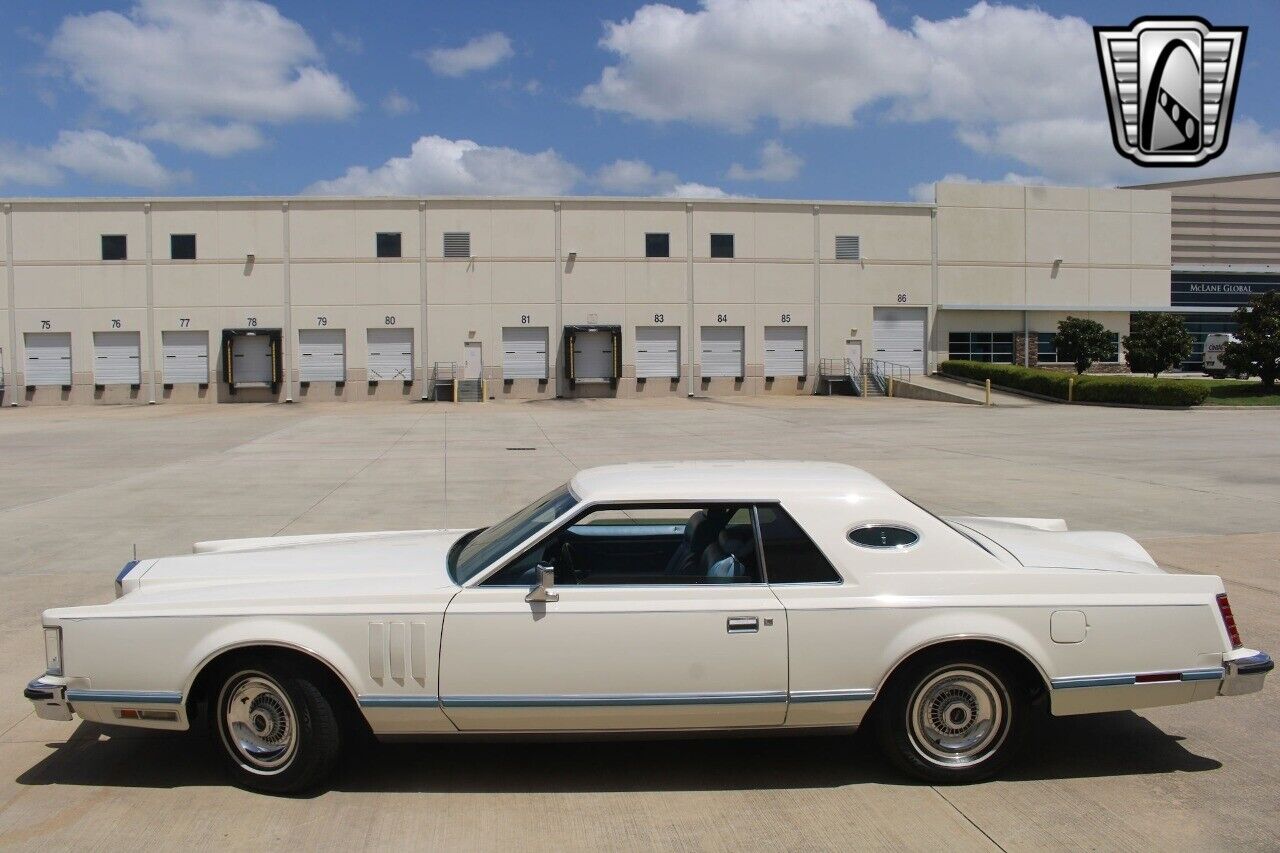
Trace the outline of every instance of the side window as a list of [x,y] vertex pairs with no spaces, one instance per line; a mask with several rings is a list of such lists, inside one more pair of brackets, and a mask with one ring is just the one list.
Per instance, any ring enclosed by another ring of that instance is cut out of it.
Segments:
[[489,586],[532,586],[539,563],[554,567],[556,586],[623,585],[673,585],[759,583],[761,578],[749,505],[717,504],[694,506],[649,506],[617,506],[596,508],[520,556],[484,585]]
[[757,508],[766,570],[770,584],[819,583],[840,583],[840,576],[809,537],[784,509],[775,505],[762,505]]

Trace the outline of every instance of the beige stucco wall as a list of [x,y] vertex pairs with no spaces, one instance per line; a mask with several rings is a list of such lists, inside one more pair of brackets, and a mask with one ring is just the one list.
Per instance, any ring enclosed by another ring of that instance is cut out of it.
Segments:
[[[1169,208],[1167,193],[941,184],[934,205],[734,200],[585,199],[323,199],[11,200],[12,250],[0,229],[0,255],[13,257],[16,337],[9,339],[7,288],[0,288],[0,341],[9,385],[20,383],[24,334],[42,331],[71,332],[74,387],[21,390],[22,402],[149,402],[154,364],[156,402],[231,399],[218,363],[223,328],[280,329],[289,381],[274,394],[257,388],[235,399],[419,399],[434,362],[463,362],[466,343],[480,343],[491,397],[498,399],[564,395],[682,395],[688,393],[810,393],[821,357],[844,358],[847,341],[860,341],[866,356],[873,354],[873,319],[876,306],[927,308],[931,361],[945,356],[947,330],[981,321],[991,330],[1020,327],[1021,313],[993,309],[1027,305],[1033,310],[1078,306],[1126,320],[1129,307],[1168,304]],[[563,327],[574,323],[622,327],[621,378],[615,386],[570,387],[562,377]],[[138,331],[142,344],[140,389],[93,389],[93,331]],[[164,388],[162,333],[179,328],[207,333],[212,385]],[[297,385],[299,332],[315,328],[344,331],[346,382]],[[368,331],[392,326],[413,332],[414,383],[368,384]],[[635,379],[635,329],[653,324],[679,327],[681,374],[678,382]],[[502,381],[502,328],[544,328],[548,339],[548,381]],[[744,379],[701,379],[697,360],[703,326],[744,328]],[[764,328],[786,324],[805,328],[807,375],[765,380]],[[443,233],[469,231],[472,258],[443,258]],[[126,234],[128,260],[108,262],[99,259],[102,234]],[[197,234],[197,260],[171,260],[169,238],[174,233]],[[846,233],[860,236],[862,259],[835,261],[835,237]],[[375,233],[400,232],[402,258],[376,258]],[[670,258],[645,258],[645,232],[669,234]],[[710,258],[710,235],[733,234],[734,258]],[[953,317],[946,305],[992,306],[993,310]]]

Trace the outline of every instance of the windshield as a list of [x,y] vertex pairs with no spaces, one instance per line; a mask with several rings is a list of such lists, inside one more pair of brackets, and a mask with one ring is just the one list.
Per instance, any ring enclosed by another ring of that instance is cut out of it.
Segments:
[[469,535],[469,539],[450,563],[450,570],[454,580],[460,584],[466,582],[523,541],[567,512],[577,504],[577,499],[565,483],[499,523]]

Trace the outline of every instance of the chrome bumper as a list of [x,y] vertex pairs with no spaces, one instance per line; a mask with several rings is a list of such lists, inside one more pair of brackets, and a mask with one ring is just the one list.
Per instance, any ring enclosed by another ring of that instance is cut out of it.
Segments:
[[1270,656],[1263,652],[1256,652],[1248,656],[1224,660],[1225,674],[1219,690],[1220,696],[1238,696],[1257,692],[1262,689],[1266,675],[1274,669],[1274,663]]
[[66,700],[66,685],[45,680],[46,675],[30,681],[24,690],[23,696],[32,702],[37,716],[43,719],[69,722],[72,718],[72,707]]

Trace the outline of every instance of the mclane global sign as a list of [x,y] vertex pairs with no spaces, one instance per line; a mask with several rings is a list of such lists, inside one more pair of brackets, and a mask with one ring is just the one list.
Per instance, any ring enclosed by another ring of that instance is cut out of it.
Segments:
[[1226,148],[1247,31],[1247,27],[1214,27],[1199,17],[1142,17],[1127,27],[1094,27],[1098,56],[1116,151],[1141,166],[1199,166],[1220,155]]
[[1274,290],[1280,290],[1280,276],[1272,274],[1245,274],[1225,276],[1220,274],[1186,273],[1174,273],[1171,278],[1171,305],[1189,307],[1236,307],[1249,304],[1251,297]]

